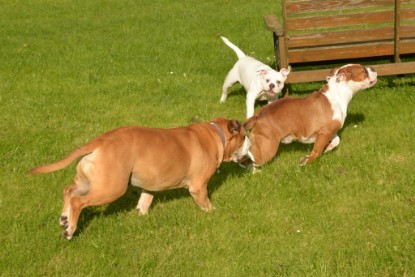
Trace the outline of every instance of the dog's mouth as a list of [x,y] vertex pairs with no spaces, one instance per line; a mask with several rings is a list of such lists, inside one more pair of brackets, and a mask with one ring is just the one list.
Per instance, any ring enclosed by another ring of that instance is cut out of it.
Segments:
[[273,97],[277,95],[276,91],[275,93],[272,89],[268,90],[266,92],[269,96]]
[[238,162],[240,166],[244,168],[248,168],[249,166],[253,164],[252,160],[248,157],[242,157]]

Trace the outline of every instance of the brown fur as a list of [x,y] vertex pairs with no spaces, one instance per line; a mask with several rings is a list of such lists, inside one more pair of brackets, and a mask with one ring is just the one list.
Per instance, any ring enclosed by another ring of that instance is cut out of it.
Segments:
[[196,123],[186,127],[167,129],[157,129],[141,127],[127,127],[115,129],[98,137],[69,154],[66,158],[51,164],[40,166],[33,169],[29,172],[33,174],[52,172],[64,168],[76,159],[80,157],[77,167],[77,172],[72,185],[68,186],[64,189],[64,205],[60,223],[64,230],[63,234],[67,239],[71,238],[76,229],[77,223],[81,210],[88,206],[102,205],[114,201],[125,193],[129,182],[136,186],[143,188],[137,208],[141,214],[146,214],[153,198],[152,192],[173,188],[188,187],[192,196],[201,209],[208,211],[212,209],[207,190],[207,183],[222,161],[230,161],[235,152],[241,147],[244,140],[245,133],[244,129],[238,121],[219,118],[212,120],[223,131],[225,142],[225,150],[219,132],[211,123]]
[[[344,118],[340,119],[335,119],[334,114],[334,110],[339,111],[338,102],[333,106],[326,96],[329,91],[332,96],[341,93],[342,89],[336,90],[337,86],[333,85],[342,82],[345,87],[347,82],[351,81],[350,95],[360,90],[373,86],[376,82],[376,74],[374,70],[366,68],[361,65],[354,64],[332,69],[326,79],[334,86],[334,88],[324,85],[320,90],[302,98],[285,97],[264,107],[255,115],[247,120],[244,125],[245,129],[250,132],[250,157],[253,161],[255,165],[259,166],[271,160],[276,154],[278,150],[280,142],[289,143],[293,140],[297,140],[307,143],[313,143],[313,139],[315,139],[313,148],[310,154],[304,157],[300,160],[301,165],[309,164],[315,160],[324,150],[333,138],[337,132],[342,126],[344,122]],[[333,101],[343,101],[347,108],[349,99],[338,97]],[[344,95],[349,95],[346,89]],[[369,77],[369,70],[372,72]],[[361,84],[361,86],[356,86],[356,84]],[[330,146],[331,149],[336,146]]]
[[333,112],[329,107],[329,103],[325,96],[320,91],[303,98],[296,98],[288,97],[280,99],[266,106],[257,114],[248,120],[244,125],[245,129],[250,132],[250,140],[251,146],[250,151],[255,159],[255,164],[259,166],[271,160],[277,153],[280,141],[284,138],[290,135],[296,138],[317,136],[317,139],[306,163],[311,163],[316,157],[320,155],[333,136],[341,126],[340,122],[331,120]]

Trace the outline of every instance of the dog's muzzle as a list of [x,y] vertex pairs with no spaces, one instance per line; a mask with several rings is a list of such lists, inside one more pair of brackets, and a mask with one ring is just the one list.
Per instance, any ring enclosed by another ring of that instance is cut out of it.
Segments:
[[245,136],[245,139],[243,144],[240,149],[236,152],[234,154],[235,162],[239,162],[244,159],[248,156],[250,157],[251,156],[249,152],[250,146],[250,141],[248,137],[249,136]]

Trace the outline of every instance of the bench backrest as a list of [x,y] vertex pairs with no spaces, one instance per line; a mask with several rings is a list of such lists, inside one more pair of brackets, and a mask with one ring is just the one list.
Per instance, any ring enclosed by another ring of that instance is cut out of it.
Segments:
[[415,0],[290,0],[283,0],[283,26],[286,37],[286,45],[289,63],[296,63],[344,59],[349,59],[379,56],[395,56],[395,60],[399,59],[400,54],[415,53]]

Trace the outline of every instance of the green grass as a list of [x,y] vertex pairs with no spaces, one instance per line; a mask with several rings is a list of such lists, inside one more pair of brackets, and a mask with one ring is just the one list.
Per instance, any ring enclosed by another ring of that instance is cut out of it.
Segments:
[[[171,127],[188,125],[194,116],[204,121],[220,116],[243,120],[245,113],[245,92],[238,86],[234,87],[226,103],[219,103],[222,82],[237,57],[216,35],[222,33],[247,53],[268,64],[273,64],[272,37],[263,24],[262,15],[280,12],[278,1],[63,1],[6,1],[0,1],[0,241],[0,275],[7,276],[272,276],[415,276],[415,155],[413,138],[415,131],[415,76],[381,78],[374,88],[360,93],[351,102],[345,126],[340,134],[342,142],[336,150],[323,156],[310,166],[299,167],[299,159],[311,149],[309,145],[293,144],[281,147],[276,159],[263,167],[260,174],[253,175],[234,164],[224,164],[209,182],[210,198],[216,210],[210,213],[201,212],[186,190],[177,190],[158,193],[148,216],[139,217],[134,209],[140,190],[132,187],[120,200],[106,206],[87,208],[81,215],[76,236],[69,242],[61,238],[58,220],[62,207],[63,186],[70,184],[74,175],[74,166],[52,174],[33,176],[27,174],[28,168],[58,159],[95,136],[118,126],[141,125],[152,127]],[[293,85],[291,95],[304,95],[320,87],[321,83]]]

